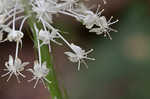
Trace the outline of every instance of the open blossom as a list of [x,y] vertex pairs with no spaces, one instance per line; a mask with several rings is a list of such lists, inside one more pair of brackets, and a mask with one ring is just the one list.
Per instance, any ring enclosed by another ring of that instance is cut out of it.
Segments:
[[[21,31],[23,27],[25,21],[28,17],[29,16],[24,17],[26,16],[18,17],[16,17],[17,12],[16,11],[16,6],[13,10],[14,14],[13,12],[13,16],[12,14],[10,18],[13,17],[13,20],[9,23],[11,24],[12,22],[13,26],[14,27],[10,28],[9,25],[3,25],[1,26],[3,31],[7,32],[8,33],[7,38],[6,38],[1,42],[4,42],[8,40],[8,41],[13,42],[11,41],[20,42],[22,45],[22,39],[24,35],[25,34]],[[23,17],[23,19],[20,26],[19,30],[16,30],[16,25],[15,27],[16,23],[15,21],[18,19],[16,18],[22,19]]]
[[6,24],[6,27],[5,25],[1,27],[5,30],[4,31],[8,33],[7,37],[3,40],[0,42],[3,42],[7,41],[7,40],[11,42],[15,41],[16,42],[20,42],[22,45],[22,39],[24,35],[25,34],[21,31],[22,25],[20,29],[21,30],[16,30],[13,28],[14,29],[9,28]]
[[97,26],[98,25],[97,21],[98,21],[101,15],[104,10],[104,9],[100,11],[99,12],[100,6],[100,4],[98,7],[96,13],[95,13],[87,8],[84,4],[80,3],[82,4],[79,4],[79,8],[78,9],[74,9],[76,10],[74,11],[78,13],[74,13],[80,18],[78,18],[83,24],[84,25],[85,25],[87,29],[91,29],[95,24]]
[[18,75],[19,77],[19,75],[23,77],[24,79],[25,77],[26,76],[21,73],[24,69],[25,66],[29,64],[29,62],[26,62],[22,63],[22,61],[18,58],[17,57],[14,61],[13,58],[10,54],[9,57],[8,63],[7,61],[5,64],[6,69],[3,70],[8,72],[7,73],[1,76],[4,77],[8,75],[9,75],[9,76],[7,80],[8,82],[9,80],[12,76],[14,74],[17,78],[18,82],[20,82]]
[[15,31],[10,29],[10,30],[7,37],[7,38],[3,41],[8,40],[11,42],[13,41],[18,42],[22,42],[22,40],[20,39],[22,39],[24,35],[23,32],[16,30]]
[[51,41],[59,45],[60,45],[62,44],[58,42],[54,39],[60,38],[59,35],[58,37],[55,30],[53,30],[50,32],[45,30],[45,31],[42,29],[41,29],[38,36],[38,39],[42,41],[41,46],[45,44],[50,44],[50,40]]
[[87,29],[91,29],[97,22],[99,18],[96,14],[90,13],[83,19],[83,25],[85,25]]
[[45,62],[42,64],[41,64],[37,61],[35,61],[34,64],[34,68],[32,69],[28,69],[28,71],[29,71],[33,74],[33,78],[30,80],[28,81],[30,82],[34,80],[36,80],[36,82],[34,86],[34,89],[36,87],[39,81],[40,79],[45,87],[46,87],[44,81],[44,80],[48,82],[46,83],[51,83],[51,81],[50,81],[46,78],[47,74],[48,76],[49,70],[46,65],[46,62]]
[[[113,31],[114,32],[118,32],[110,27],[111,25],[116,23],[117,22],[119,21],[117,20],[113,22],[111,22],[111,21],[113,17],[112,17],[107,21],[105,16],[101,16],[101,15],[104,10],[103,8],[100,12],[99,9],[100,11],[100,4],[98,7],[96,13],[95,13],[88,9],[85,5],[81,3],[80,5],[79,3],[79,8],[77,9],[74,10],[76,11],[71,11],[71,13],[72,13],[77,16],[75,18],[83,23],[83,26],[84,24],[86,28],[89,29],[89,32],[94,32],[98,35],[104,34],[104,37],[108,36],[111,40],[112,39],[109,33],[109,32]],[[105,3],[107,2],[104,0],[104,4]]]
[[92,60],[96,60],[93,58],[89,58],[87,55],[93,51],[93,49],[89,50],[90,51],[85,52],[85,50],[84,50],[78,46],[73,44],[71,44],[71,47],[74,52],[65,52],[65,53],[68,57],[68,59],[72,62],[76,62],[74,63],[78,62],[78,70],[80,70],[80,63],[84,63],[87,68],[88,68],[87,63],[86,65],[85,59]]
[[113,17],[112,16],[108,22],[104,16],[101,17],[100,17],[98,21],[98,26],[100,27],[96,28],[93,28],[89,31],[92,32],[96,32],[97,36],[98,35],[104,34],[105,37],[108,35],[111,40],[112,40],[112,39],[109,33],[111,31],[117,32],[117,31],[111,28],[110,25],[111,25],[115,23],[119,21],[117,20],[113,22],[111,22],[111,21]]
[[51,24],[52,22],[52,14],[56,14],[58,12],[58,8],[57,10],[55,6],[56,4],[57,3],[53,0],[52,1],[50,0],[49,1],[45,0],[36,0],[36,1],[32,3],[32,8],[33,12],[34,12],[38,15],[36,16],[40,21],[44,20],[49,21]]

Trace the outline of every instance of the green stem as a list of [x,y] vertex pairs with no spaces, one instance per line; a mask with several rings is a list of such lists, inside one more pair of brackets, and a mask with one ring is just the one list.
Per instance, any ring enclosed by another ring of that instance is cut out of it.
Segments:
[[[47,62],[47,66],[50,70],[50,72],[47,77],[47,79],[51,81],[53,83],[48,84],[50,83],[47,83],[49,89],[52,99],[63,99],[62,94],[59,87],[58,82],[57,78],[56,80],[56,75],[55,71],[54,66],[52,63],[52,55],[50,55],[48,46],[44,45],[41,47],[41,56],[42,62],[46,62],[45,61]],[[36,23],[37,25],[37,29],[38,27],[40,31],[39,25],[40,26],[42,24],[38,23],[37,23],[32,17],[28,19],[28,22],[31,29],[33,33],[34,43],[35,47],[37,47],[37,39],[34,27],[33,25]]]
[[[50,70],[49,75],[48,73],[47,79],[53,83],[48,84],[50,83],[47,83],[47,86],[50,92],[51,98],[54,99],[63,99],[63,95],[59,87],[58,80],[57,80],[55,71],[53,63],[52,55],[49,51],[49,47],[45,45],[44,45],[40,48],[41,50],[41,58],[42,62],[46,62],[47,64],[47,66]],[[34,26],[34,24],[36,24],[38,29],[40,30],[42,26],[42,24],[36,21],[38,20],[35,19],[36,17],[33,13],[32,16],[28,18],[28,23],[33,34],[33,36],[34,46],[37,52],[37,46],[38,42],[37,41],[36,32]],[[32,14],[30,12],[32,8],[30,7],[32,6],[29,6],[27,1],[25,0],[21,1],[26,5],[25,8],[25,14],[28,15],[30,14],[28,13]],[[64,98],[66,99],[65,96]]]

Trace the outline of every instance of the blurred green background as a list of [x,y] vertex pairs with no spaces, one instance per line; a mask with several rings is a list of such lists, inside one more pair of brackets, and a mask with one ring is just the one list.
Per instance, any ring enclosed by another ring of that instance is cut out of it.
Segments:
[[[143,0],[131,0],[123,6],[116,10],[116,8],[113,12],[109,12],[109,9],[107,9],[105,14],[109,17],[111,15],[116,16],[120,20],[117,24],[113,26],[115,28],[120,32],[116,33],[111,33],[113,40],[111,41],[102,37],[97,36],[93,36],[93,34],[89,34],[85,33],[80,37],[81,41],[78,43],[85,45],[86,49],[90,44],[90,47],[95,49],[94,54],[92,56],[96,57],[96,61],[92,62],[89,62],[89,69],[85,71],[84,65],[80,72],[73,74],[77,75],[75,80],[71,81],[73,82],[70,88],[71,94],[70,99],[150,99],[150,42],[150,5],[149,1]],[[117,0],[108,1],[108,4],[113,1],[117,2]],[[81,40],[87,40],[86,44]],[[123,1],[118,0],[118,3]]]

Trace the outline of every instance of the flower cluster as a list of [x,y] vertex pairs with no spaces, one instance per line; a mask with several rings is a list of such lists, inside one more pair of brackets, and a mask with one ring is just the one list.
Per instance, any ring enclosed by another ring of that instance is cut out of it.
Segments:
[[[37,23],[33,24],[36,34],[37,40],[38,58],[34,63],[33,69],[28,69],[27,71],[31,72],[33,74],[33,78],[28,82],[35,80],[36,80],[34,87],[35,88],[39,80],[41,80],[45,86],[44,81],[44,80],[49,83],[51,83],[51,81],[50,81],[46,78],[50,71],[47,67],[46,62],[42,62],[41,59],[41,52],[40,50],[43,45],[45,45],[49,47],[49,51],[51,54],[51,43],[54,43],[59,45],[63,45],[63,43],[58,42],[57,39],[62,39],[65,43],[72,51],[64,52],[64,53],[72,63],[78,63],[78,70],[80,70],[80,66],[82,62],[87,68],[88,66],[85,61],[88,60],[96,60],[93,58],[89,58],[88,55],[90,53],[94,50],[93,49],[86,51],[80,47],[74,44],[69,42],[61,35],[61,31],[53,26],[54,15],[58,14],[62,14],[70,16],[74,18],[78,21],[82,23],[88,30],[89,28],[89,32],[94,32],[98,35],[99,35],[103,34],[106,38],[107,36],[111,39],[112,39],[109,33],[112,31],[116,32],[116,30],[112,29],[110,26],[115,23],[119,21],[117,20],[112,22],[112,16],[108,21],[105,16],[101,15],[104,10],[104,9],[100,11],[100,6],[98,6],[97,10],[95,13],[91,10],[86,7],[83,3],[78,0],[0,0],[0,43],[6,42],[7,41],[12,42],[16,42],[16,54],[14,59],[10,54],[9,56],[9,60],[5,63],[6,69],[3,70],[8,72],[7,73],[1,76],[3,77],[9,75],[7,82],[11,77],[13,75],[15,75],[19,83],[20,81],[18,77],[19,75],[25,78],[26,76],[21,73],[24,69],[25,66],[29,64],[29,62],[26,62],[22,63],[20,58],[19,60],[18,55],[19,43],[21,47],[22,45],[22,38],[24,37],[24,33],[22,31],[25,21],[29,19],[30,17],[34,17],[35,18],[37,22],[42,24],[42,28],[37,28]],[[16,22],[21,19],[21,23],[19,25],[19,29],[16,29]],[[7,35],[5,39],[4,37],[5,33]],[[104,0],[104,4],[106,4],[106,1]],[[27,7],[28,5],[28,10],[26,9]],[[27,12],[29,13],[24,13]]]

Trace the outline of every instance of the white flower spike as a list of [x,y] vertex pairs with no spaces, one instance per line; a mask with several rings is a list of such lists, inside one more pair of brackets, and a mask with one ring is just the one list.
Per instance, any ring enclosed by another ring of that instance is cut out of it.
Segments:
[[34,69],[28,69],[28,71],[29,71],[33,74],[33,78],[31,80],[27,80],[30,82],[34,80],[36,80],[36,82],[34,86],[35,89],[38,83],[40,79],[41,80],[44,86],[45,87],[46,87],[44,81],[44,80],[49,83],[51,83],[51,81],[50,81],[46,78],[47,74],[48,76],[49,70],[46,66],[46,62],[45,62],[42,64],[41,64],[37,61],[35,61],[34,64]]
[[13,74],[16,76],[18,82],[20,83],[19,76],[18,78],[19,75],[23,77],[23,78],[27,77],[21,73],[24,69],[25,66],[29,64],[29,62],[24,62],[23,64],[19,58],[16,58],[14,61],[13,58],[10,54],[9,56],[9,61],[5,63],[5,67],[8,68],[3,70],[8,72],[7,73],[2,75],[1,77],[5,77],[5,76],[9,75],[8,80],[7,78],[7,83],[9,81]]
[[89,58],[87,55],[93,51],[93,49],[89,50],[90,51],[85,52],[85,50],[84,50],[78,46],[73,44],[70,45],[72,49],[74,52],[75,53],[71,52],[65,52],[65,53],[68,57],[68,59],[72,62],[73,62],[77,63],[78,61],[78,70],[80,70],[80,64],[83,63],[84,63],[87,68],[88,68],[88,66],[85,61],[85,59],[92,60],[96,60],[93,58]]

